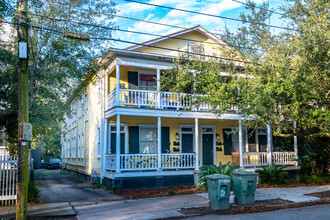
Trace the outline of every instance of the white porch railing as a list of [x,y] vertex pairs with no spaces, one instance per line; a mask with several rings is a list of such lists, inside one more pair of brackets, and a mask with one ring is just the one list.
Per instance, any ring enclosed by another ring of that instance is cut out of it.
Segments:
[[193,169],[195,165],[195,154],[193,153],[170,153],[166,154],[162,154],[162,168],[167,169]]
[[106,170],[116,171],[116,155],[105,155],[105,164],[106,162],[105,166]]
[[297,161],[293,160],[297,158],[297,156],[295,152],[272,152],[272,160],[273,164],[280,165],[296,165],[297,163]]
[[[119,89],[119,101],[118,106],[124,106],[142,108],[156,108],[172,110],[191,110],[208,111],[212,108],[207,104],[202,102],[193,107],[194,102],[197,97],[202,97],[205,95],[196,95],[184,93],[162,92],[147,90],[121,89]],[[107,96],[108,110],[116,105],[116,91],[114,90]],[[238,108],[234,105],[230,105],[227,109],[227,111],[232,112],[237,112]]]
[[115,106],[116,96],[116,92],[115,90],[113,91],[108,95],[107,100],[107,106],[109,110],[112,106]]
[[142,90],[123,89],[119,89],[119,105],[134,105],[134,106],[147,108],[150,107],[156,107],[158,103],[158,94],[156,91]]
[[120,170],[123,171],[128,171],[147,170],[154,170],[158,169],[158,154],[121,154],[120,157]]
[[[120,154],[120,171],[133,171],[154,170],[158,170],[158,154]],[[161,154],[161,164],[160,168],[169,170],[170,169],[193,169],[195,165],[195,153],[169,153],[167,154]],[[106,155],[105,158],[106,162],[105,169],[111,171],[116,171],[116,155]]]
[[16,200],[17,194],[16,186],[17,180],[17,168],[18,164],[17,163],[17,157],[12,157],[8,155],[6,156],[0,156],[0,201],[2,205],[6,205]]
[[268,164],[267,157],[268,152],[251,152],[247,153],[243,153],[243,166],[259,166],[266,165]]

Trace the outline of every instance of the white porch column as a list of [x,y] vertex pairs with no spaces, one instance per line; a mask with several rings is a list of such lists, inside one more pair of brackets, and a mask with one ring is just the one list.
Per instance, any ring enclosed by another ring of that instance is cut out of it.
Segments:
[[158,171],[160,171],[162,167],[161,164],[161,160],[162,162],[161,157],[161,117],[158,117],[157,125],[158,137]]
[[267,158],[268,164],[272,164],[272,130],[271,125],[267,125],[267,153],[268,151],[267,156]]
[[198,129],[199,127],[198,118],[195,118],[195,150],[196,158],[195,163],[196,161],[195,166],[195,170],[198,171],[199,171],[199,129]]
[[117,113],[116,129],[116,172],[119,173],[120,173],[120,152],[121,154],[120,149],[120,115],[118,114]]
[[[106,158],[108,146],[108,123],[107,119],[104,119],[104,126],[103,126],[104,128],[103,141],[101,157],[102,169],[102,177],[101,179],[105,178],[104,177],[104,174],[106,170]],[[102,184],[102,179],[101,181]]]
[[157,99],[158,103],[157,108],[160,109],[161,107],[161,99],[160,90],[161,92],[160,85],[160,69],[157,69],[157,93],[158,91],[157,95]]
[[243,135],[242,122],[243,121],[239,120],[239,154],[240,166],[242,169],[243,165]]
[[109,107],[108,103],[109,87],[109,81],[108,76],[109,78],[108,72],[105,72],[105,79],[106,77],[105,81],[106,79],[105,84],[105,109],[108,109]]
[[298,154],[298,148],[297,137],[296,133],[297,135],[297,130],[296,132],[297,128],[297,124],[298,123],[294,122],[294,135],[295,133],[294,138],[294,150],[296,158]]
[[118,64],[116,64],[116,106],[119,106],[119,97],[120,81],[120,65]]

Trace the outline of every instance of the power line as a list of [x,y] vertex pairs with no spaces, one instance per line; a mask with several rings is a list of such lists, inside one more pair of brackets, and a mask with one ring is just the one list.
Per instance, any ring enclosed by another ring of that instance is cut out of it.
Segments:
[[[117,28],[113,28],[100,25],[93,24],[81,22],[70,20],[56,18],[50,17],[45,16],[33,13],[35,15],[40,17],[50,19],[48,20],[62,21],[74,23],[82,25],[89,26],[106,29],[116,31],[145,35],[158,37],[162,37],[166,38],[175,39],[184,40],[192,42],[204,43],[213,45],[226,46],[226,47],[230,45],[223,43],[213,43],[205,41],[196,40],[185,38],[180,37],[176,37],[165,35],[156,34],[144,32],[127,30]],[[242,49],[246,49],[260,51],[265,51],[265,50],[253,48],[249,48],[241,46],[235,46],[233,45],[229,47],[232,47]]]
[[[138,43],[130,41],[128,41],[112,38],[94,37],[90,37],[90,39],[98,40],[113,41],[125,43],[130,44],[138,45],[143,46],[160,49],[177,52],[182,53],[187,53],[187,51],[178,50],[169,48],[156,46],[152,45],[148,45],[143,43]],[[245,63],[251,63],[251,62],[239,60],[228,58],[215,56],[211,55],[201,54],[193,52],[189,52],[189,54],[194,55],[206,57],[215,58],[229,61]],[[54,33],[59,35],[63,35],[67,33],[60,31],[58,31],[53,29],[42,27],[41,27],[34,25],[30,25],[31,28],[38,29],[42,31],[47,31],[50,33]],[[15,24],[10,22],[5,21],[0,21],[0,22],[4,23]]]
[[[100,14],[112,16],[121,18],[131,20],[147,23],[163,26],[174,28],[182,29],[186,29],[188,28],[176,25],[172,25],[159,22],[151,21],[135,18],[119,15],[103,12],[98,11],[94,10],[78,8],[73,8],[71,9],[77,10],[89,12],[99,13]],[[60,4],[56,3],[46,2],[41,0],[41,2],[47,3],[51,5],[67,7],[69,7],[69,5]],[[214,32],[209,32],[211,33],[218,36],[227,36],[224,34],[216,33]],[[230,36],[233,38],[238,38],[235,36]],[[269,26],[265,24],[264,24],[262,25]],[[248,38],[247,40],[249,40]]]
[[243,22],[254,24],[271,27],[274,28],[287,30],[296,31],[293,29],[287,28],[274,25],[270,25],[264,24],[258,22],[254,22],[246,20],[237,19],[224,16],[215,15],[206,13],[193,11],[191,10],[181,9],[173,7],[166,6],[155,4],[143,2],[141,2],[133,0],[123,0],[126,1],[141,4],[153,6],[163,8],[180,11],[190,13],[206,16],[218,18],[235,21],[241,22],[245,23]]

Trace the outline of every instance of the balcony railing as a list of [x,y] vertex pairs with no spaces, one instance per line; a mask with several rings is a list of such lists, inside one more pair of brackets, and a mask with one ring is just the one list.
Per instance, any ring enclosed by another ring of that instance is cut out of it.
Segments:
[[[161,92],[146,90],[123,89],[119,89],[119,99],[117,104],[116,101],[116,92],[115,90],[110,93],[107,98],[108,105],[108,109],[116,106],[120,106],[142,108],[164,109],[171,110],[187,110],[204,111],[208,111],[212,109],[208,104],[204,103],[195,104],[195,100],[205,95],[196,95],[184,93]],[[228,107],[227,112],[238,112],[238,108],[233,104]]]

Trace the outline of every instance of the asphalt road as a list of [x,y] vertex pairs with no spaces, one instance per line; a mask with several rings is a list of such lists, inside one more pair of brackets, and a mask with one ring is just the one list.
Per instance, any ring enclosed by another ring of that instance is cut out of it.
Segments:
[[85,202],[112,201],[121,200],[122,198],[111,193],[107,191],[102,188],[93,187],[89,181],[82,181],[76,178],[76,176],[72,174],[63,173],[58,169],[53,170],[39,169],[35,169],[34,172],[34,177],[38,188],[40,192],[40,200],[44,203],[72,202]]
[[297,208],[283,209],[275,211],[245,214],[235,215],[211,215],[201,216],[190,218],[184,218],[187,219],[196,219],[211,220],[215,219],[228,220],[281,220],[309,220],[323,220],[330,219],[330,207],[329,203],[324,205],[320,205]]

